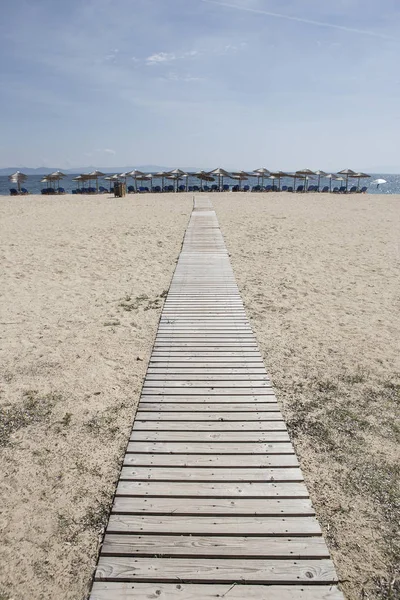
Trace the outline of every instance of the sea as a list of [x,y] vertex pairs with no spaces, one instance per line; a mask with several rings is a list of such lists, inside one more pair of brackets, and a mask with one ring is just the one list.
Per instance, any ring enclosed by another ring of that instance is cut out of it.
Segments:
[[[371,174],[370,179],[362,179],[360,183],[360,187],[367,186],[367,193],[374,194],[400,194],[400,174],[378,174]],[[40,194],[42,189],[47,185],[40,182],[44,175],[30,175],[23,186],[32,194]],[[78,187],[77,184],[73,179],[77,174],[69,174],[59,184],[69,193]],[[10,188],[16,187],[15,184],[10,184],[7,176],[0,176],[0,195],[10,195]],[[257,177],[249,177],[247,181],[243,181],[241,186],[248,185],[251,187],[258,184]],[[189,177],[188,185],[200,185],[199,180],[195,177]],[[293,179],[288,179],[282,178],[281,185],[293,186]],[[228,184],[231,186],[238,184],[235,180],[224,178],[224,184]],[[377,179],[385,179],[387,183],[377,186],[373,181]],[[99,183],[109,190],[109,182],[99,179]],[[329,185],[329,181],[321,178],[320,189],[325,185]],[[349,179],[349,189],[351,185],[357,185],[357,180]],[[155,178],[152,185],[161,185],[161,180]],[[265,179],[263,185],[272,184],[271,180]],[[149,186],[150,182],[138,182],[138,185],[144,185]],[[342,182],[332,182],[332,189],[335,185],[340,186]],[[318,183],[316,177],[313,181],[310,180],[309,185]],[[164,185],[172,184],[175,182],[165,180]],[[132,185],[134,180],[128,179],[127,184]],[[297,181],[296,186],[303,182]],[[185,184],[185,179],[179,183]],[[205,185],[212,185],[211,182]],[[217,180],[212,183],[217,183]]]

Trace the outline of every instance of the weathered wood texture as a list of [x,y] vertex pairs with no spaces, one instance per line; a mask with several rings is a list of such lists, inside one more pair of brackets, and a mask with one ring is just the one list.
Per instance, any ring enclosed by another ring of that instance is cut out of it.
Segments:
[[127,448],[89,600],[144,600],[148,598],[171,600],[207,600],[226,597],[233,600],[344,600],[336,585],[337,576],[313,509],[281,412],[249,322],[246,316],[215,213],[209,200],[202,195],[196,200],[180,256],[162,314],[135,421]]

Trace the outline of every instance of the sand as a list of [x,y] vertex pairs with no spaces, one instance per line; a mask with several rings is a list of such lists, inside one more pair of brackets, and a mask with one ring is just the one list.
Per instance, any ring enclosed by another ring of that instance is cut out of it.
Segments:
[[288,424],[312,498],[343,584],[348,599],[400,598],[399,564],[400,482],[400,292],[399,277],[400,255],[400,196],[367,196],[295,195],[282,193],[261,195],[247,194],[216,194],[212,197],[246,308]]
[[98,547],[114,491],[156,331],[165,293],[169,286],[192,206],[190,196],[166,196],[86,197],[67,196],[52,198],[40,197],[18,198],[0,197],[2,273],[0,287],[1,320],[0,442],[0,600],[79,600],[86,597],[97,558]]
[[[156,330],[164,295],[169,285],[191,209],[190,195],[129,196],[118,200],[108,197],[0,198],[2,274],[1,291],[0,472],[5,475],[0,486],[0,600],[83,600],[88,591],[93,570]],[[288,423],[311,494],[348,599],[399,598],[399,583],[394,582],[400,553],[398,548],[400,363],[399,196],[334,196],[281,194],[211,194],[243,298]]]

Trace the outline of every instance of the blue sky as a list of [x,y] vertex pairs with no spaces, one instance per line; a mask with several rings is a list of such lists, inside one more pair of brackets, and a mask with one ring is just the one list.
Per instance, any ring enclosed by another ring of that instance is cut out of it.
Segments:
[[1,109],[0,166],[54,166],[68,168],[76,166],[114,166],[150,164],[205,167],[292,169],[308,167],[316,169],[365,168],[375,165],[400,165],[400,2],[396,0],[158,0],[15,0],[3,3],[0,27]]

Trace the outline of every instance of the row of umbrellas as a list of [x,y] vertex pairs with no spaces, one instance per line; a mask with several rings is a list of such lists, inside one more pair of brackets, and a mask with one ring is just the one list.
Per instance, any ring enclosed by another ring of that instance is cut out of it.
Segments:
[[[294,178],[294,188],[297,180],[305,181],[305,189],[309,181],[318,178],[318,189],[321,179],[328,179],[332,190],[332,181],[345,182],[346,191],[348,187],[349,179],[357,179],[359,188],[361,178],[370,178],[368,174],[347,169],[340,171],[336,174],[325,172],[321,170],[313,171],[309,169],[303,169],[290,174],[282,171],[272,172],[265,168],[257,169],[250,173],[243,171],[230,173],[220,167],[211,171],[201,171],[194,173],[189,173],[177,168],[171,171],[160,172],[152,174],[142,172],[137,169],[120,174],[107,175],[98,170],[85,174],[79,175],[72,180],[83,183],[95,181],[97,192],[99,187],[99,178],[103,178],[111,183],[126,180],[130,177],[134,179],[136,190],[138,181],[150,181],[155,178],[161,178],[163,188],[165,179],[174,181],[177,189],[180,180],[185,179],[187,188],[189,175],[196,177],[202,182],[213,182],[217,177],[219,190],[223,186],[224,178],[238,180],[240,189],[241,182],[246,180],[250,177],[257,177],[263,187],[265,179],[278,180],[279,189],[283,178]],[[48,185],[57,183],[59,188],[61,179],[67,176],[60,171],[56,171],[46,176],[40,181]],[[26,181],[27,176],[18,171],[8,177],[11,182],[18,185],[18,190],[21,191],[21,184]],[[378,185],[386,183],[385,179],[378,179],[373,182]]]

